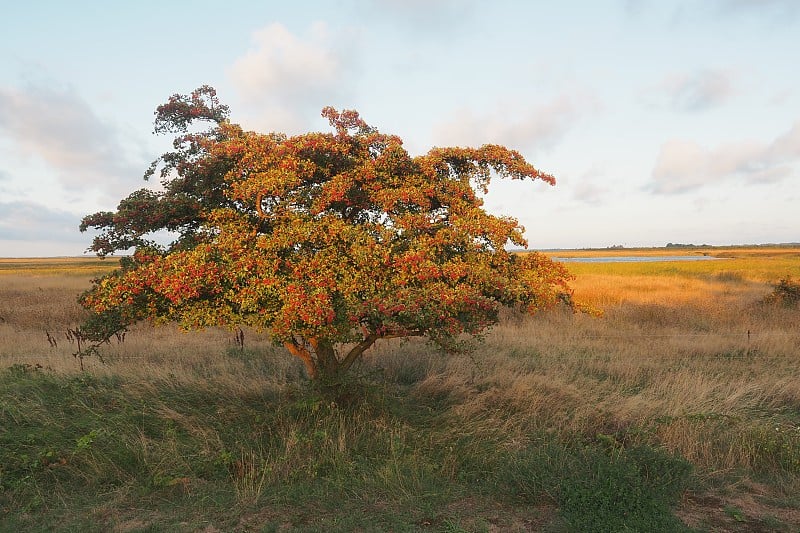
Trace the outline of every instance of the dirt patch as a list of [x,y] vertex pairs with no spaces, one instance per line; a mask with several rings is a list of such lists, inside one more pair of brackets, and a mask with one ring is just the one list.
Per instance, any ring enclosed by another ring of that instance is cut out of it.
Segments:
[[428,527],[435,530],[441,530],[446,523],[459,526],[462,530],[473,531],[487,530],[492,533],[511,532],[536,532],[541,531],[547,526],[558,520],[556,505],[546,503],[533,506],[511,506],[494,500],[475,497],[469,497],[450,503],[439,516],[438,523],[431,523]]
[[685,497],[675,514],[689,527],[716,532],[741,532],[756,533],[797,532],[800,528],[800,511],[773,506],[764,503],[764,494],[756,491],[724,496],[710,494],[696,495],[690,494]]

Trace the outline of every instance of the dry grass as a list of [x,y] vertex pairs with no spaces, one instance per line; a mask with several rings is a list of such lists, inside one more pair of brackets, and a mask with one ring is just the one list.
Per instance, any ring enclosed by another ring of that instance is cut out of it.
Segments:
[[[621,446],[663,446],[693,462],[704,490],[686,498],[680,513],[688,523],[721,531],[740,530],[773,517],[789,531],[800,526],[800,364],[800,310],[763,304],[772,284],[787,274],[800,279],[800,249],[703,250],[727,259],[686,263],[567,263],[575,275],[576,298],[604,309],[602,319],[559,311],[528,317],[508,312],[472,355],[442,356],[422,341],[391,340],[371,350],[357,370],[407,395],[419,409],[403,419],[381,404],[320,414],[327,404],[301,401],[303,366],[259,333],[245,331],[245,350],[238,349],[232,332],[224,330],[184,333],[170,327],[137,326],[121,342],[104,347],[104,360],[85,360],[88,374],[118,379],[125,398],[162,398],[152,405],[152,417],[191,436],[197,447],[191,459],[177,436],[139,434],[140,442],[125,445],[141,450],[136,469],[147,468],[159,490],[189,497],[202,488],[189,463],[201,457],[217,458],[228,470],[237,505],[263,505],[264,495],[318,476],[317,468],[340,469],[368,494],[359,505],[379,509],[399,499],[413,506],[418,495],[441,491],[464,470],[463,458],[519,456],[546,435],[561,441],[613,442]],[[114,265],[93,260],[0,260],[0,368],[15,365],[38,366],[64,375],[81,373],[64,331],[80,323],[83,315],[75,300],[94,276]],[[249,447],[222,443],[240,415],[236,404],[262,397],[295,396],[280,406],[287,411],[270,419],[271,448]],[[73,472],[86,476],[109,461],[75,452]],[[380,458],[379,466],[359,469],[349,450]],[[408,425],[423,412],[435,418],[436,431]],[[740,526],[723,509],[743,510],[751,522]],[[215,398],[211,413],[186,407]],[[431,463],[429,450],[441,450],[442,462]],[[100,454],[113,449],[109,444],[85,450]],[[92,433],[67,441],[73,447]]]
[[711,249],[700,251],[629,250],[575,251],[553,254],[565,258],[632,256],[701,255],[718,258],[714,260],[623,263],[565,263],[576,278],[574,285],[577,299],[605,308],[629,303],[653,303],[673,306],[697,302],[714,301],[717,307],[727,307],[756,298],[764,291],[765,284],[775,283],[787,275],[796,279],[800,277],[800,248],[768,248],[730,248]]
[[96,276],[107,272],[114,268],[118,265],[118,259],[114,258],[101,259],[94,257],[63,257],[59,258],[31,259],[27,258],[0,258],[0,275],[47,275],[70,276]]
[[[529,318],[509,313],[473,355],[441,356],[422,342],[387,341],[368,354],[360,370],[382,373],[385,380],[405,386],[418,401],[445,407],[449,416],[462,420],[462,431],[496,435],[509,448],[526,446],[531,435],[543,432],[560,435],[610,436],[620,442],[661,445],[686,457],[708,478],[739,471],[770,483],[770,497],[787,497],[800,488],[800,311],[760,304],[771,289],[769,284],[788,274],[800,279],[800,249],[712,250],[726,260],[685,263],[603,264],[569,263],[576,276],[576,298],[604,309],[602,319],[556,311]],[[302,367],[280,349],[272,346],[265,335],[246,331],[244,352],[236,348],[232,332],[221,330],[192,333],[143,325],[128,333],[124,343],[108,345],[104,362],[88,360],[88,372],[141,382],[165,380],[229,390],[237,394],[278,388],[301,377]],[[86,288],[92,274],[75,270],[75,263],[38,265],[28,260],[22,271],[9,268],[6,260],[0,282],[0,366],[39,365],[60,373],[75,373],[80,369],[63,332],[80,321],[81,315],[74,296]],[[277,465],[259,464],[254,457],[242,456],[239,491],[243,499],[256,498],[264,482],[275,476]],[[56,338],[57,346],[48,345],[47,332]]]
[[763,305],[762,300],[772,289],[769,283],[789,274],[795,278],[800,271],[799,250],[781,250],[772,254],[763,249],[732,256],[736,268],[726,261],[623,264],[571,263],[567,266],[577,271],[576,298],[605,309],[601,319],[552,312],[534,317],[507,316],[491,334],[475,358],[423,359],[428,371],[414,391],[427,398],[448,398],[465,424],[478,424],[476,431],[498,430],[507,435],[510,446],[525,444],[526,436],[541,430],[564,435],[609,435],[621,442],[657,444],[681,454],[697,466],[700,474],[714,480],[740,471],[759,478],[781,479],[765,493],[792,498],[800,487],[800,317],[800,310]]
[[[89,267],[80,260],[77,270],[73,261],[61,260],[19,260],[18,264],[26,265],[19,271],[6,270],[0,277],[0,366],[23,365],[39,366],[60,373],[75,373],[80,371],[80,365],[73,355],[78,348],[69,341],[65,332],[81,323],[85,313],[77,304],[77,296],[90,287],[90,279],[98,275],[97,265]],[[97,375],[112,375],[139,380],[159,380],[166,379],[183,383],[194,383],[212,378],[217,382],[237,390],[248,387],[264,388],[264,373],[254,374],[251,362],[236,350],[233,332],[217,329],[188,333],[167,327],[155,328],[143,323],[129,331],[122,343],[112,340],[104,351],[104,359],[85,359],[86,370]],[[297,376],[301,370],[293,361],[274,350],[264,335],[248,332],[246,342],[260,350],[260,364],[271,369],[270,383],[285,383],[287,376]],[[227,352],[236,353],[236,357],[226,357]],[[2,260],[5,265],[14,264],[8,260]]]

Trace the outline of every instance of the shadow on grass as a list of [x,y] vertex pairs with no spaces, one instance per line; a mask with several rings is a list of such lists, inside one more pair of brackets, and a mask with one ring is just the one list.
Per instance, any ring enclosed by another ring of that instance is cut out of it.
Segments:
[[[61,376],[28,367],[13,367],[0,373],[0,519],[20,530],[84,530],[189,531],[212,526],[224,530],[252,530],[257,522],[262,530],[347,531],[356,529],[406,531],[433,530],[489,530],[489,526],[513,527],[508,515],[534,514],[537,505],[556,506],[568,531],[677,531],[686,530],[670,511],[689,482],[691,469],[687,461],[648,446],[625,449],[608,439],[570,442],[545,436],[511,452],[499,432],[482,433],[442,409],[416,403],[400,388],[361,382],[349,385],[350,394],[332,398],[297,383],[265,394],[240,394],[213,384],[186,386],[163,381],[143,384],[86,375]],[[458,501],[473,500],[495,502],[477,511],[457,506]]]

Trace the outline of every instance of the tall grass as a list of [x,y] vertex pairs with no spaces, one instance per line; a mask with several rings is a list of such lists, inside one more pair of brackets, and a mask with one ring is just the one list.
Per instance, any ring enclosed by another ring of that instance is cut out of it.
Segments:
[[[225,329],[191,333],[142,325],[104,349],[104,362],[91,358],[82,374],[63,331],[82,319],[74,296],[88,285],[88,275],[33,272],[0,274],[0,361],[3,404],[0,408],[0,507],[16,529],[79,529],[96,520],[101,529],[196,530],[209,525],[225,530],[475,530],[641,530],[648,521],[664,530],[682,530],[671,508],[690,526],[715,530],[792,530],[800,526],[800,366],[800,316],[797,309],[763,303],[772,289],[773,260],[784,261],[789,255],[744,257],[751,268],[745,276],[721,261],[704,262],[702,271],[686,264],[634,265],[580,264],[575,296],[604,307],[602,319],[556,311],[529,318],[509,311],[472,354],[442,355],[421,341],[387,341],[373,349],[356,369],[349,394],[328,398],[306,387],[302,366],[256,331],[246,331],[243,350]],[[776,279],[797,269],[800,258],[794,260]],[[85,495],[79,487],[90,487],[99,497]]]

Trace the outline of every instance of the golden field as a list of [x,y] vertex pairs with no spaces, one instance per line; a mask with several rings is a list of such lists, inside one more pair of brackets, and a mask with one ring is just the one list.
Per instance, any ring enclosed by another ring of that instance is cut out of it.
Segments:
[[[678,453],[694,465],[702,482],[696,493],[685,495],[677,514],[691,527],[738,531],[747,524],[776,524],[777,531],[800,527],[800,339],[800,309],[763,303],[774,283],[787,276],[800,280],[800,248],[758,248],[740,248],[574,251],[552,252],[559,257],[707,254],[720,259],[711,261],[626,263],[566,263],[575,276],[575,299],[603,310],[602,318],[557,311],[526,317],[509,312],[472,354],[445,357],[421,341],[388,341],[369,352],[359,371],[379,374],[390,382],[411,383],[407,393],[423,402],[441,398],[464,432],[495,434],[509,449],[526,445],[534,432],[601,437],[623,444],[642,442]],[[231,356],[238,351],[232,332],[217,330],[193,333],[141,325],[104,349],[104,359],[87,359],[87,372],[141,383],[162,380],[230,390],[234,394],[280,388],[301,378],[302,367],[260,333],[245,331],[245,349],[264,358],[266,371],[255,372],[246,358]],[[70,375],[80,371],[65,331],[78,324],[82,316],[75,295],[88,288],[90,278],[115,265],[91,259],[0,260],[0,367],[27,365]]]

